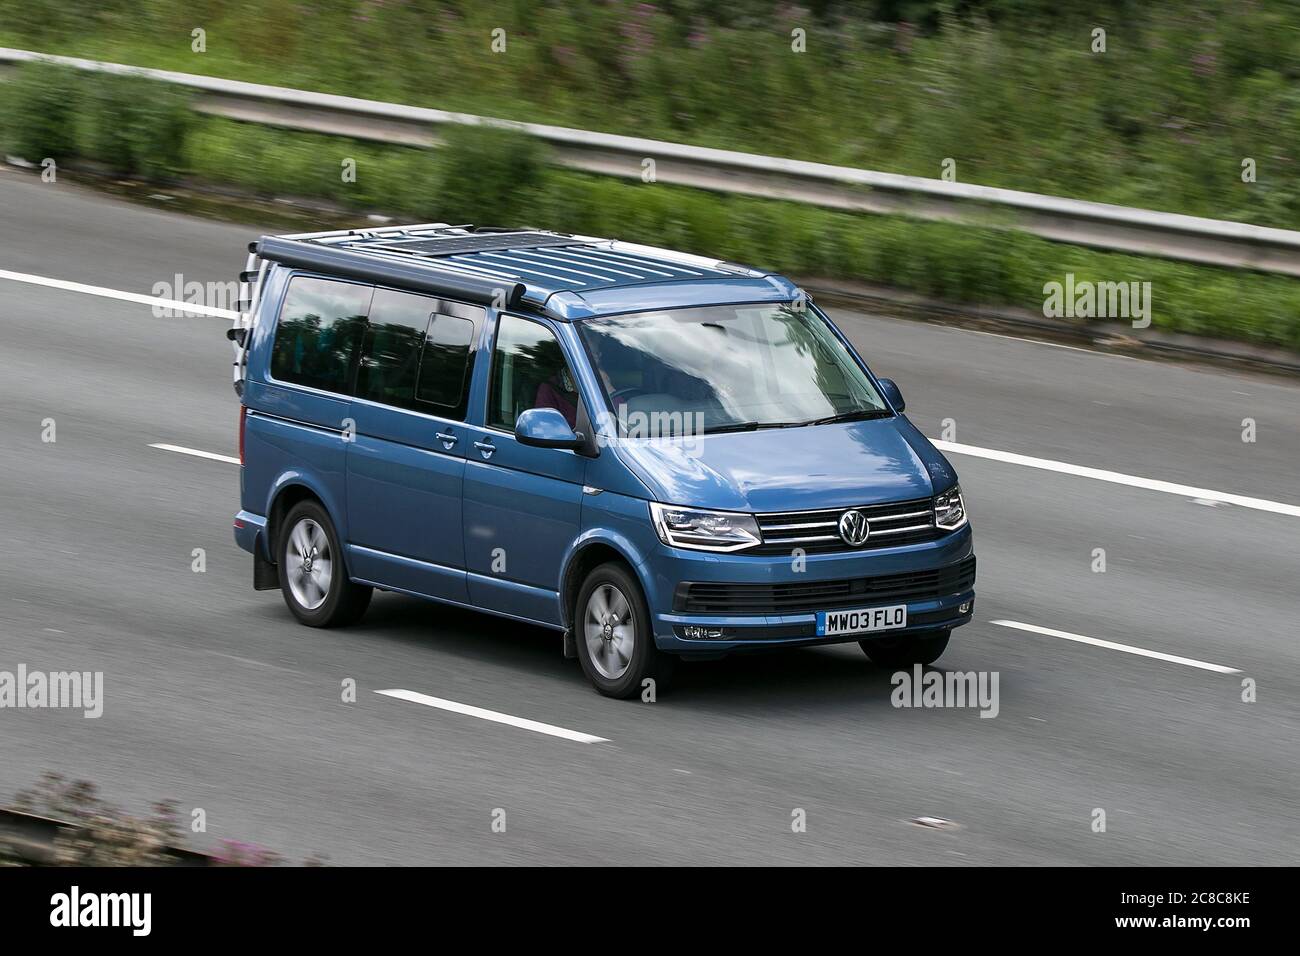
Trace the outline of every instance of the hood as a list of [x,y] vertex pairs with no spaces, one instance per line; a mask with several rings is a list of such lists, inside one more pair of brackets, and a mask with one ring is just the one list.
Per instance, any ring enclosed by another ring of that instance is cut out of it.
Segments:
[[654,499],[667,503],[725,510],[768,512],[846,507],[921,498],[946,489],[957,480],[954,470],[928,440],[903,416],[888,419],[708,435],[686,440],[656,439],[618,443],[617,453],[649,488]]

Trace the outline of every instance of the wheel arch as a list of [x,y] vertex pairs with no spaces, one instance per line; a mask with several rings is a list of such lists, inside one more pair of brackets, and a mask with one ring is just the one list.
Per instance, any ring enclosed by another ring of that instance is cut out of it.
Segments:
[[648,600],[649,592],[639,562],[632,556],[636,553],[629,543],[617,537],[597,532],[593,532],[579,538],[572,547],[566,559],[560,581],[561,622],[567,630],[573,627],[576,601],[583,582],[591,570],[602,564],[613,561],[625,566],[641,588],[643,599]]
[[267,509],[266,549],[269,560],[273,563],[278,563],[278,550],[277,543],[284,519],[295,505],[305,500],[313,500],[323,507],[333,524],[342,546],[344,538],[344,529],[336,509],[332,507],[328,495],[302,475],[285,476],[272,490]]

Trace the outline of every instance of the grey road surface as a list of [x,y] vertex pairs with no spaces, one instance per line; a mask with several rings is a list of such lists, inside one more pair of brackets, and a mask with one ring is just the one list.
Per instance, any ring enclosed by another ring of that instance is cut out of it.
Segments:
[[[298,627],[275,592],[253,592],[250,560],[231,540],[239,467],[149,447],[158,442],[234,456],[238,413],[221,319],[153,317],[150,307],[0,278],[0,669],[104,671],[104,716],[91,720],[71,710],[0,709],[0,802],[48,769],[99,784],[108,799],[137,812],[163,797],[207,813],[200,848],[231,840],[259,843],[295,860],[320,852],[339,864],[589,863],[820,864],[1296,864],[1300,850],[1295,794],[1300,787],[1300,519],[954,454],[971,508],[980,563],[976,622],[957,632],[938,669],[997,673],[998,716],[982,719],[977,709],[895,709],[890,678],[850,645],[683,666],[675,689],[653,704],[608,701],[592,691],[553,633],[394,595],[379,595],[361,626],[329,632]],[[1300,505],[1300,387],[1285,380],[1149,362],[840,311],[834,313],[877,371],[900,382],[914,422],[936,438],[951,418],[956,442]],[[155,211],[13,172],[0,172],[0,269],[148,294],[158,281],[231,279],[256,231]],[[394,687],[607,738],[589,745],[375,694]],[[1228,673],[992,624],[1005,619],[1234,669]],[[925,815],[954,821],[954,829],[925,829],[910,822]],[[1256,422],[1257,442],[1241,441],[1245,418]],[[359,687],[355,704],[340,699],[346,679]],[[41,441],[44,420],[54,419],[57,441]],[[194,548],[206,553],[206,572],[192,571]],[[1255,681],[1257,701],[1243,702],[1243,680]],[[1106,550],[1106,572],[1092,571],[1097,548]]]

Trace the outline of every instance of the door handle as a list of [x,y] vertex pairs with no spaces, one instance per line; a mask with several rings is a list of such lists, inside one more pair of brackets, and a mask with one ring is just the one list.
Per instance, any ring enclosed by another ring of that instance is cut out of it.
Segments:
[[496,449],[494,445],[489,441],[476,440],[474,445],[480,452],[485,460],[490,459]]
[[435,437],[443,443],[445,449],[449,450],[457,443],[458,438],[454,433],[446,432],[437,432]]

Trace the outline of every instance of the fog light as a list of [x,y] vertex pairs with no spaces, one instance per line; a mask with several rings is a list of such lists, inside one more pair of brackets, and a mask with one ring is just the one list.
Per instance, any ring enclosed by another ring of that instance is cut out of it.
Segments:
[[697,640],[710,640],[721,639],[724,635],[724,630],[720,627],[710,627],[694,625],[686,625],[681,628],[682,634],[686,639]]
[[958,609],[960,614],[965,614],[969,612],[971,607],[971,602],[965,602],[960,604]]

